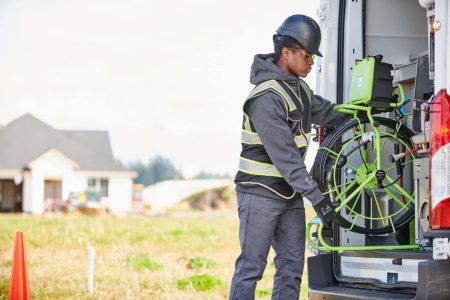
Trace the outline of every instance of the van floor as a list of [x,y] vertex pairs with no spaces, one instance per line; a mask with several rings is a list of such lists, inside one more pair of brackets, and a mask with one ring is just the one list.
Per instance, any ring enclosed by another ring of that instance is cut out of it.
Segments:
[[352,288],[340,286],[332,286],[328,287],[324,287],[319,289],[309,288],[309,300],[324,300],[322,299],[330,300],[363,300],[396,299],[394,300],[403,299],[414,299],[415,295],[409,294],[388,292],[373,290],[366,289]]
[[413,259],[432,259],[432,249],[418,250],[397,250],[375,251],[351,251],[345,252],[338,254],[341,256],[362,257],[373,258],[389,258],[396,259],[394,258]]

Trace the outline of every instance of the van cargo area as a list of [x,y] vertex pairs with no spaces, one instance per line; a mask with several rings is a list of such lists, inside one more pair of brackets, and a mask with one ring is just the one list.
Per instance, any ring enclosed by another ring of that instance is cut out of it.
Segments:
[[[325,56],[317,61],[317,79],[316,94],[324,95],[328,99],[336,99],[337,104],[346,104],[356,99],[367,98],[367,90],[356,94],[355,87],[364,85],[353,75],[366,72],[367,67],[357,64],[369,57],[376,57],[391,66],[390,76],[376,72],[373,86],[385,86],[385,78],[402,87],[407,103],[400,112],[384,109],[390,106],[378,101],[379,116],[399,121],[413,133],[411,144],[423,146],[415,154],[415,158],[402,174],[402,186],[410,190],[414,200],[414,213],[406,225],[380,234],[352,230],[353,226],[369,227],[380,221],[381,211],[389,212],[399,208],[395,201],[385,201],[386,205],[375,209],[368,196],[361,195],[362,201],[350,209],[342,208],[340,214],[353,224],[351,228],[344,228],[335,224],[332,229],[323,231],[323,239],[330,248],[319,248],[318,231],[311,233],[312,251],[316,254],[308,258],[308,273],[309,299],[450,299],[450,247],[448,241],[450,237],[450,210],[442,209],[438,217],[429,217],[439,205],[449,202],[450,170],[447,145],[435,151],[445,152],[444,157],[434,158],[430,137],[437,134],[432,131],[429,103],[442,95],[448,101],[449,56],[448,45],[450,6],[446,0],[321,0],[318,12],[323,36],[321,48]],[[360,174],[343,168],[337,176],[341,183],[349,182]],[[350,211],[373,216],[368,220],[355,220]],[[411,249],[393,250],[395,246],[412,245]],[[387,94],[383,91],[369,91],[374,95]],[[382,159],[386,161],[390,159],[387,154]]]

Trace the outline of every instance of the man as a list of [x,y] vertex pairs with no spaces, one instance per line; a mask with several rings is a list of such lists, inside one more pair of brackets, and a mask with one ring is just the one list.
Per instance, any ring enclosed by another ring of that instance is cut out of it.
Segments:
[[257,281],[261,279],[266,266],[270,245],[274,248],[276,254],[274,261],[276,270],[272,295],[272,299],[298,299],[304,262],[305,236],[305,213],[303,203],[303,196],[310,200],[325,226],[330,226],[334,213],[330,201],[323,196],[316,183],[308,173],[305,166],[304,159],[309,142],[312,123],[320,125],[337,125],[349,119],[347,115],[334,112],[330,102],[314,94],[303,80],[311,70],[314,60],[314,55],[322,56],[319,50],[321,37],[319,25],[312,19],[303,15],[293,15],[286,19],[273,37],[275,54],[256,55],[251,70],[250,82],[256,86],[246,100],[244,106],[244,119],[242,133],[242,149],[239,170],[235,178],[240,222],[239,234],[241,253],[237,259],[231,286],[230,299],[253,299]]

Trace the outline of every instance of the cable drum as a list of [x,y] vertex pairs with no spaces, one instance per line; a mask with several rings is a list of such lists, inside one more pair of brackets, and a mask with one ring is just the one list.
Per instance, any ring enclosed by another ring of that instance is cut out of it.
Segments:
[[[312,175],[318,184],[319,188],[336,206],[339,213],[335,223],[344,228],[358,233],[379,235],[393,232],[407,225],[414,217],[414,188],[412,179],[413,163],[415,157],[413,151],[396,161],[388,160],[392,155],[409,151],[413,148],[411,138],[414,134],[410,129],[393,120],[381,117],[374,117],[373,125],[366,119],[353,120],[341,125],[325,138],[318,152],[312,168]],[[378,128],[380,139],[377,144],[373,126]]]

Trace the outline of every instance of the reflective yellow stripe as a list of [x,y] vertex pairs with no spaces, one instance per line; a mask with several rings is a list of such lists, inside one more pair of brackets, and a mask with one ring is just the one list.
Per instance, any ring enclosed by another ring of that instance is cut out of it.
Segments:
[[252,131],[242,130],[241,142],[247,144],[262,144],[262,143],[259,137],[258,133],[250,132]]
[[[262,143],[259,137],[258,133],[253,132],[246,130],[243,129],[242,132],[241,138],[241,142],[245,144],[258,144],[262,145]],[[310,133],[306,133],[306,138],[302,135],[298,135],[294,137],[294,140],[298,148],[306,147],[308,145],[310,137]]]
[[302,135],[298,135],[297,137],[296,135],[294,139],[296,144],[298,148],[305,147],[308,145],[308,142],[306,138]]
[[299,78],[300,85],[301,85],[307,94],[309,102],[311,103],[312,98],[313,96],[312,92],[306,82],[305,82],[301,79]]
[[294,139],[298,148],[299,148],[303,147],[308,146],[310,139],[310,133],[306,133],[306,139],[304,135],[298,135],[294,137]]
[[289,112],[290,112],[296,109],[296,107],[292,99],[279,84],[274,80],[270,80],[262,83],[257,86],[253,89],[249,95],[246,100],[248,100],[259,94],[268,90],[272,90],[280,95],[283,99],[283,100],[287,102]]
[[249,174],[255,175],[266,176],[282,178],[281,174],[279,172],[273,164],[264,163],[240,157],[239,170],[242,172]]
[[244,114],[245,121],[244,122],[244,128],[249,131],[251,130],[250,121],[250,119],[248,115],[246,114]]

